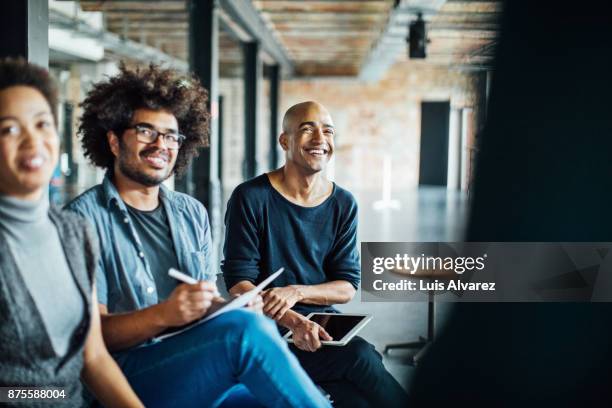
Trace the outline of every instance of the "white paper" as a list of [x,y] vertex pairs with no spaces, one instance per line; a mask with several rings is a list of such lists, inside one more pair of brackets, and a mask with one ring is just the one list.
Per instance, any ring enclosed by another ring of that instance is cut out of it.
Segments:
[[281,268],[268,277],[253,289],[240,295],[239,297],[235,298],[223,306],[215,312],[179,330],[158,336],[156,339],[161,340],[174,336],[217,317],[222,314],[226,313],[233,310],[239,309],[247,305],[252,300],[267,286],[277,277],[284,272],[284,268]]

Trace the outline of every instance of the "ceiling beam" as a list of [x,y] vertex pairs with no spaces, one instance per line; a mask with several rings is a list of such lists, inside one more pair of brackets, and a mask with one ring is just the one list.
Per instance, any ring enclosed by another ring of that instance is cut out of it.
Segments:
[[124,10],[162,10],[171,12],[174,11],[185,11],[185,1],[121,1],[115,0],[111,1],[91,0],[81,0],[79,3],[83,11],[101,11]]
[[282,9],[262,9],[261,11],[273,17],[280,18],[284,18],[291,15],[295,16],[295,13],[305,14],[313,17],[314,18],[318,18],[330,16],[352,15],[361,16],[379,16],[386,12],[384,9],[380,10],[365,9],[345,10],[330,11],[320,10],[307,10],[288,8]]
[[149,21],[133,22],[126,22],[125,24],[121,22],[116,21],[107,23],[107,28],[112,31],[123,33],[123,31],[148,29],[149,30],[156,30],[160,35],[164,35],[169,32],[181,32],[187,35],[188,26],[188,22],[158,22],[158,23]]
[[108,21],[118,22],[125,21],[144,21],[167,22],[186,22],[188,18],[187,13],[182,12],[180,13],[169,13],[156,11],[133,13],[125,13],[118,11],[116,12],[104,12],[105,19]]
[[[442,12],[432,16],[423,16],[424,20],[428,23],[471,23],[475,24],[484,23],[496,23],[502,15],[498,13],[452,13]],[[406,25],[415,18],[416,13],[412,12],[406,12],[406,13],[399,15],[395,22],[396,25]]]
[[117,30],[112,27],[108,27],[109,30],[117,33],[122,35],[126,37],[137,38],[141,36],[145,36],[146,38],[167,39],[187,39],[187,34],[183,29],[169,32],[161,32],[152,28],[146,28],[138,29],[134,28],[127,30]]
[[275,23],[290,22],[290,24],[294,22],[314,22],[312,23],[330,22],[334,23],[339,22],[348,22],[360,24],[367,23],[378,23],[385,20],[385,14],[379,13],[353,14],[355,13],[315,13],[311,12],[303,13],[291,13],[287,12],[279,13],[270,13],[266,12],[270,21]]
[[319,79],[326,76],[333,77],[354,77],[358,71],[358,67],[351,65],[344,65],[329,63],[323,63],[311,62],[313,63],[300,65],[297,72],[299,76],[310,77],[315,76]]
[[261,48],[275,60],[282,68],[283,75],[291,76],[295,70],[287,52],[279,41],[270,30],[251,0],[224,0],[219,2],[220,8],[237,24],[245,31],[258,41]]
[[161,17],[165,17],[169,19],[187,19],[187,12],[184,10],[180,10],[170,11],[160,10],[152,8],[148,10],[123,10],[119,9],[111,10],[104,11],[105,15],[110,18],[116,17],[123,18],[121,17],[138,18],[145,18],[149,16],[160,18]]
[[461,12],[476,13],[497,12],[501,12],[503,8],[503,2],[497,0],[492,1],[450,1],[445,5],[444,10],[446,12]]
[[285,31],[280,35],[284,38],[288,37],[309,38],[328,38],[333,37],[337,38],[358,37],[365,37],[367,38],[377,36],[379,32],[377,30],[369,29],[364,29],[360,30],[337,30],[323,31],[301,30]]
[[315,0],[303,1],[281,1],[275,0],[273,1],[255,1],[256,6],[263,12],[283,12],[287,11],[299,13],[315,11],[318,12],[341,13],[352,12],[358,13],[367,12],[377,12],[386,14],[392,3],[388,1],[381,1],[377,2],[371,1],[343,1],[323,2]]

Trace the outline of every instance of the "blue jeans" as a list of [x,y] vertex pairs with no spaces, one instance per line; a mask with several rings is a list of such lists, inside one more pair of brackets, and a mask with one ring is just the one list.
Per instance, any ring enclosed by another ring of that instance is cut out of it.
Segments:
[[[249,311],[241,310],[230,312],[178,335],[154,344],[124,351],[114,356],[135,391],[147,407],[216,407],[237,391],[240,395],[241,406],[292,407],[330,407],[329,403],[312,382],[289,350],[284,340],[280,337],[272,320]],[[251,397],[252,404],[245,403]],[[251,394],[245,392],[244,385]]]

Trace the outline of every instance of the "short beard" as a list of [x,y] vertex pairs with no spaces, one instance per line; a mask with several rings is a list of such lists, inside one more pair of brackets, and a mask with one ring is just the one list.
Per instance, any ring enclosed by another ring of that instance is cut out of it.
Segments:
[[122,174],[133,181],[148,187],[154,187],[158,186],[171,176],[172,172],[170,172],[164,177],[158,177],[152,176],[140,171],[137,167],[133,165],[126,158],[124,147],[120,139],[120,153],[117,159],[117,165]]

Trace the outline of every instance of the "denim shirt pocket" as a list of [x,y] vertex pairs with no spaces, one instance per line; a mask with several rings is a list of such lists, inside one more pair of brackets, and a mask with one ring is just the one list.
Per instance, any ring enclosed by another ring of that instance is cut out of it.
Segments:
[[207,251],[195,251],[190,253],[189,262],[190,260],[192,270],[194,275],[201,279],[214,282],[216,279],[216,274],[213,273],[208,266]]

